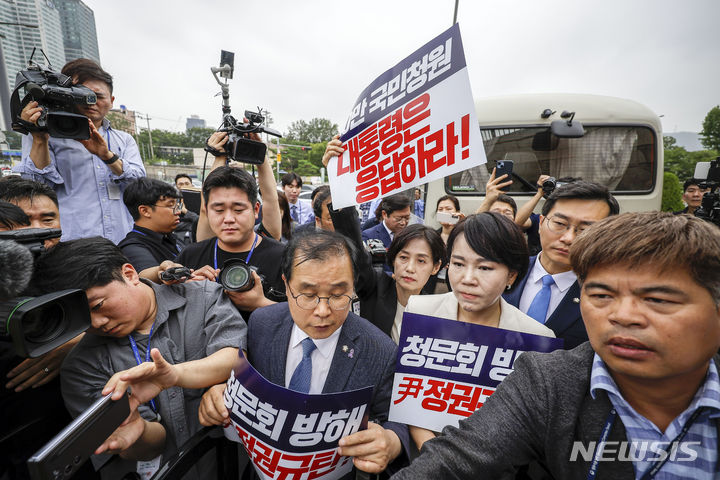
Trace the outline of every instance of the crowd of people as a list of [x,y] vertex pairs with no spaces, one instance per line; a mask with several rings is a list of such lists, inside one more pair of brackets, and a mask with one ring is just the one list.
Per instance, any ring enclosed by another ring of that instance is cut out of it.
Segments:
[[[0,231],[27,228],[62,229],[62,237],[45,241],[45,252],[37,258],[29,292],[36,296],[69,287],[85,291],[92,324],[86,332],[39,358],[17,359],[4,353],[3,429],[14,430],[13,410],[33,403],[32,392],[39,387],[46,410],[78,416],[104,393],[118,397],[131,385],[132,416],[95,451],[93,466],[110,479],[172,455],[203,426],[226,425],[230,418],[222,393],[241,349],[256,370],[271,382],[302,393],[319,394],[373,387],[368,428],[339,439],[338,453],[351,457],[357,470],[400,479],[481,478],[716,478],[718,470],[720,307],[720,231],[692,215],[704,193],[698,180],[684,185],[686,210],[675,214],[655,212],[619,214],[619,204],[605,186],[577,179],[545,194],[541,175],[536,194],[520,207],[502,190],[513,181],[492,171],[483,203],[475,212],[463,212],[457,196],[445,195],[427,207],[416,191],[392,195],[359,207],[333,208],[330,187],[317,187],[308,201],[298,197],[304,180],[293,172],[282,177],[280,192],[268,161],[258,166],[257,179],[223,155],[228,134],[218,131],[206,141],[216,157],[202,185],[200,212],[187,210],[182,191],[194,188],[190,176],[178,174],[173,185],[147,177],[132,137],[111,127],[105,116],[112,106],[112,77],[88,59],[67,64],[62,72],[96,92],[98,104],[80,108],[88,118],[92,137],[85,141],[51,138],[38,131],[24,137],[19,176],[0,179]],[[472,417],[440,432],[390,421],[388,415],[404,311],[564,340],[563,351],[523,354],[512,373]],[[571,460],[579,442],[656,442],[671,446],[684,440],[696,443],[694,460],[686,463],[669,452],[655,460],[646,455],[625,455],[626,460],[599,455]],[[6,437],[2,443],[18,453],[3,461],[0,478],[19,478],[33,443],[21,449]],[[240,263],[249,267],[247,285],[237,289],[220,281],[224,267]],[[337,136],[329,141],[323,163],[344,152]],[[36,122],[41,109],[32,101],[22,111],[23,120]],[[410,222],[437,214],[438,229]],[[168,271],[184,271],[182,278],[162,279]],[[35,437],[42,440],[54,424]],[[204,479],[208,471],[190,473]],[[533,212],[545,196],[539,215]]]

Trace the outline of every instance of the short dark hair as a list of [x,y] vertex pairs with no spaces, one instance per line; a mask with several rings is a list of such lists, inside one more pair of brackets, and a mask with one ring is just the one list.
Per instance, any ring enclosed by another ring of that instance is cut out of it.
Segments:
[[378,220],[381,220],[383,211],[388,215],[396,211],[411,207],[413,201],[404,193],[399,193],[383,198],[379,205],[377,214],[379,215]]
[[447,248],[447,256],[451,257],[455,241],[460,235],[464,234],[466,240],[469,245],[477,254],[486,259],[504,265],[511,271],[518,273],[509,291],[513,290],[521,278],[525,276],[529,263],[529,252],[524,233],[515,223],[503,215],[493,212],[484,212],[471,215],[457,223],[448,237]]
[[597,183],[585,181],[577,181],[560,186],[555,189],[545,202],[542,208],[542,215],[547,216],[558,200],[571,200],[575,199],[584,200],[596,200],[605,201],[608,205],[610,210],[609,215],[615,215],[619,213],[619,205],[617,201],[606,186]]
[[175,186],[167,183],[163,181],[146,177],[141,177],[132,180],[128,183],[123,194],[123,201],[134,220],[140,219],[139,207],[143,205],[150,206],[154,209],[157,201],[166,198],[182,198],[182,196]]
[[675,268],[686,269],[695,282],[707,289],[712,296],[716,304],[720,306],[720,230],[710,223],[691,215],[675,215],[669,212],[623,213],[625,214],[606,218],[593,224],[574,240],[570,250],[570,259],[573,270],[581,283],[586,279],[589,272],[595,268],[626,264],[629,268],[647,266],[656,268],[660,271],[667,271]]
[[203,184],[202,191],[206,207],[208,204],[210,194],[213,188],[237,188],[246,193],[249,201],[253,206],[257,201],[257,197],[258,193],[257,184],[253,176],[244,169],[227,166],[221,166],[212,171],[206,178]]
[[294,180],[300,188],[303,183],[302,179],[299,175],[294,172],[290,172],[283,175],[281,179],[281,183],[282,187],[292,184]]
[[329,186],[322,186],[316,190],[320,190],[312,201],[312,205],[314,214],[316,218],[322,218],[322,205],[326,200],[331,199],[331,192]]
[[694,178],[690,178],[685,181],[683,185],[683,193],[685,193],[690,186],[694,185],[699,187],[701,182],[705,181],[700,179]]
[[494,203],[500,202],[503,203],[510,205],[514,216],[517,214],[517,205],[515,201],[510,195],[506,194],[500,194]]
[[281,214],[281,235],[288,240],[292,238],[292,221],[291,214],[288,202],[284,192],[278,191],[278,201]]
[[113,91],[113,77],[105,71],[94,61],[86,58],[80,58],[69,62],[62,68],[61,73],[75,79],[76,83],[81,84],[87,80],[96,80],[104,82],[108,85],[111,95]]
[[3,201],[0,200],[0,223],[6,230],[13,230],[19,227],[25,227],[30,226],[30,219],[21,208],[16,205],[9,202]]
[[174,179],[174,183],[178,183],[176,182],[181,178],[187,178],[192,184],[192,178],[187,174],[184,173],[180,173],[176,175]]
[[[289,282],[291,278],[293,267],[302,263],[313,260],[324,261],[330,258],[347,255],[351,265],[354,284],[357,284],[357,276],[356,263],[358,256],[357,248],[344,236],[338,233],[324,230],[317,230],[310,232],[306,232],[294,236],[288,243],[282,257],[281,266],[285,279]],[[297,263],[293,264],[297,257]]]
[[63,242],[59,243],[36,260],[32,284],[39,293],[48,293],[62,289],[77,289],[86,290],[93,287],[104,286],[114,281],[123,281],[122,266],[129,262],[118,247],[109,240],[101,237],[92,237]]
[[438,200],[436,206],[436,211],[439,206],[440,203],[445,200],[449,200],[450,201],[454,204],[456,211],[460,212],[460,204],[459,200],[456,196],[449,194],[447,195],[441,196]]
[[36,196],[47,196],[55,205],[59,207],[59,205],[56,192],[51,187],[46,184],[23,178],[22,177],[6,177],[0,181],[0,200],[12,202],[27,200],[33,201]]
[[421,224],[412,224],[403,229],[402,231],[395,235],[387,251],[386,256],[387,263],[392,271],[394,268],[394,262],[397,255],[407,244],[416,239],[422,239],[426,241],[430,249],[433,263],[441,262],[441,266],[445,261],[445,245],[440,235],[433,229]]

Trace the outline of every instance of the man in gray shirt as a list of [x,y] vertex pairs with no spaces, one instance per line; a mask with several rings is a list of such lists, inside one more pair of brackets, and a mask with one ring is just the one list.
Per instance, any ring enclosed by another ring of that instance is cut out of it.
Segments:
[[247,327],[237,310],[223,293],[220,284],[204,281],[172,285],[157,285],[140,278],[117,247],[108,240],[97,237],[61,243],[37,261],[34,283],[39,290],[45,292],[65,288],[80,288],[87,294],[92,324],[84,338],[68,356],[61,369],[62,392],[67,408],[76,417],[100,397],[106,384],[115,374],[147,361],[148,367],[161,362],[173,372],[182,372],[182,379],[171,387],[155,393],[153,399],[134,411],[129,421],[114,432],[95,453],[116,453],[127,460],[150,460],[162,453],[166,458],[200,429],[197,414],[203,388],[221,382],[227,378],[238,354],[238,347],[245,348]]

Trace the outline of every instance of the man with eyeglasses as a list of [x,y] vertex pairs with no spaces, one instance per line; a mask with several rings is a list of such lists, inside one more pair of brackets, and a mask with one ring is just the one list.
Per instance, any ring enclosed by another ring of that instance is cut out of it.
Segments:
[[[340,234],[323,230],[294,237],[288,244],[282,260],[283,277],[289,301],[254,310],[249,322],[247,357],[256,370],[271,382],[304,393],[316,394],[348,391],[370,386],[374,386],[368,429],[339,439],[339,454],[354,457],[354,465],[360,470],[371,473],[396,470],[406,464],[409,441],[407,426],[387,421],[397,348],[390,338],[366,320],[350,312],[357,274],[354,270],[356,251],[352,244]],[[223,400],[224,383],[211,388],[203,397],[199,411],[200,422],[204,425],[218,425],[227,423],[229,416]],[[300,376],[297,371],[307,372],[308,366],[310,373]]]
[[159,272],[173,265],[162,263],[168,261],[173,264],[183,245],[172,233],[179,224],[179,215],[183,206],[181,194],[175,187],[162,181],[144,177],[130,181],[123,194],[123,200],[134,221],[132,229],[118,245],[140,276],[159,283]]
[[580,311],[580,286],[570,264],[569,250],[577,235],[595,222],[612,215],[619,213],[619,206],[616,200],[605,186],[595,183],[583,181],[577,181],[557,188],[544,203],[540,220],[539,233],[542,250],[537,256],[531,257],[528,272],[513,292],[503,295],[506,301],[553,330],[558,338],[562,338],[566,349],[571,349],[588,340],[587,334]]
[[370,239],[380,239],[387,250],[394,236],[409,224],[411,213],[411,200],[405,193],[399,193],[383,199],[380,204],[380,216],[377,217],[380,223],[372,227],[362,231],[362,238],[364,242]]

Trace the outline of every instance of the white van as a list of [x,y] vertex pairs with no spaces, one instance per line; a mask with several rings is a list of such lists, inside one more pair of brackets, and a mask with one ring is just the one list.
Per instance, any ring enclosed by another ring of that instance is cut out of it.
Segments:
[[[486,184],[497,160],[513,160],[513,173],[526,180],[527,184],[516,178],[508,193],[521,205],[536,192],[534,185],[541,174],[550,175],[560,181],[565,178],[578,178],[606,185],[618,199],[622,212],[660,210],[662,193],[663,155],[662,129],[659,117],[648,108],[634,101],[606,96],[575,94],[535,94],[498,97],[477,100],[475,104],[488,163],[425,185],[425,220],[427,224],[435,224],[435,209],[438,198],[449,193],[458,197],[464,214],[474,213],[482,201]],[[539,212],[542,202],[535,210]]]

